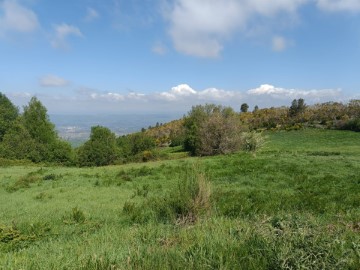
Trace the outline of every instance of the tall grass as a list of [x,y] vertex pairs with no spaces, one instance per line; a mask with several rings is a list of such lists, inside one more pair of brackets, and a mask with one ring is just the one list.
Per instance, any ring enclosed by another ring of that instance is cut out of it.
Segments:
[[0,269],[341,269],[360,269],[360,174],[360,133],[342,131],[303,130],[299,131],[268,133],[269,141],[255,156],[250,153],[240,153],[223,156],[162,161],[100,168],[75,168],[19,166],[0,168]]

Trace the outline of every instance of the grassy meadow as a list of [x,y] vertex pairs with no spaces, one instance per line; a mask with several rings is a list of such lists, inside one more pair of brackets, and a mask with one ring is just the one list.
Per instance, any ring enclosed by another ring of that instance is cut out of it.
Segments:
[[186,157],[175,150],[168,153],[174,159],[161,161],[94,168],[40,167],[31,165],[0,167],[0,269],[353,269],[360,270],[360,133],[343,131],[308,129],[297,131],[280,131],[267,133],[268,142],[256,155],[242,152],[230,155],[198,158]]

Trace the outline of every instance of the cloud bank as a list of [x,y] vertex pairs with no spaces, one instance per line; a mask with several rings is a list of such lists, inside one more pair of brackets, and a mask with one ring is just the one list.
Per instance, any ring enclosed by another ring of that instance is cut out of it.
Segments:
[[[346,100],[341,89],[314,89],[308,90],[277,87],[270,84],[263,84],[256,88],[250,89],[246,91],[232,91],[215,88],[208,88],[201,90],[197,90],[186,84],[181,84],[171,88],[167,91],[148,93],[142,93],[132,92],[124,93],[113,91],[104,91],[83,87],[76,89],[73,96],[52,95],[49,93],[39,93],[35,94],[48,108],[50,112],[63,113],[131,113],[177,112],[186,113],[192,106],[200,104],[211,103],[219,104],[227,106],[231,106],[238,111],[242,103],[247,103],[251,106],[257,105],[261,108],[276,106],[286,106],[290,105],[291,101],[296,98],[304,98],[307,104],[312,104],[322,102]],[[8,96],[13,99],[17,105],[25,105],[29,100],[31,93],[12,93]],[[56,77],[48,76],[44,82],[46,86],[61,86],[62,80]]]

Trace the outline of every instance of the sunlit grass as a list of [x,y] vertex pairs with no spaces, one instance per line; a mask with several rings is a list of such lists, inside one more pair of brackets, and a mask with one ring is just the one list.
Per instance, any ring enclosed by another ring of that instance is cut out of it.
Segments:
[[[360,134],[354,132],[319,130],[310,130],[268,133],[269,140],[263,149],[255,156],[245,153],[203,158],[190,158],[95,168],[75,168],[20,166],[0,168],[0,269],[360,269],[360,146]],[[182,222],[176,197],[190,189],[181,189],[181,185],[194,178],[200,171],[211,184],[210,209],[190,222]],[[157,215],[148,215],[145,223],[143,219],[132,219],[129,211],[123,211],[126,204],[132,204],[144,210],[139,216],[151,212]],[[168,209],[172,203],[169,219],[159,219],[159,213],[152,208],[157,205],[162,209]],[[174,154],[186,156],[177,150]],[[199,170],[189,174],[194,167]],[[170,156],[173,151],[166,150]]]

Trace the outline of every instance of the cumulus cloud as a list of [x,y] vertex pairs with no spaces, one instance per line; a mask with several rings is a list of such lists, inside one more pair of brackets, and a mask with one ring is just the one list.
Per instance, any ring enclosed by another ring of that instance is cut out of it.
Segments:
[[36,14],[31,10],[21,5],[15,0],[4,0],[0,5],[0,37],[8,33],[12,32],[25,33],[29,33],[35,31],[39,27],[39,23]]
[[177,86],[172,87],[170,91],[162,92],[158,95],[158,98],[168,101],[185,101],[192,102],[196,101],[198,102],[207,101],[212,102],[229,101],[236,97],[240,97],[240,93],[232,91],[226,91],[221,89],[213,88],[208,88],[203,90],[197,91],[192,88],[186,84],[181,84]]
[[81,37],[83,36],[79,28],[63,23],[64,24],[56,25],[54,26],[54,30],[55,32],[54,37],[51,42],[51,44],[54,48],[67,49],[69,46],[67,40],[69,36],[74,36]]
[[40,78],[39,82],[42,87],[59,87],[66,86],[70,83],[68,81],[62,78],[55,75],[47,75],[41,78]]
[[90,22],[99,18],[100,17],[99,13],[93,8],[89,7],[88,6],[87,11],[85,18],[85,21]]
[[317,0],[317,5],[321,10],[333,12],[343,11],[356,12],[360,12],[360,1],[358,0]]
[[278,87],[268,84],[264,84],[260,86],[260,87],[248,90],[247,93],[250,95],[260,96],[261,95],[266,95],[270,96],[274,98],[282,99],[295,98],[305,98],[307,97],[316,100],[322,98],[332,98],[339,97],[342,89],[335,89],[305,90],[293,89],[289,89]]
[[165,16],[170,21],[169,32],[174,44],[175,49],[181,53],[194,56],[211,58],[218,57],[222,50],[224,42],[234,34],[239,31],[246,31],[249,23],[258,17],[273,18],[279,13],[294,14],[298,7],[308,0],[294,0],[290,1],[286,0],[221,0],[223,1],[211,0],[194,1],[192,0],[175,0],[173,5]]

